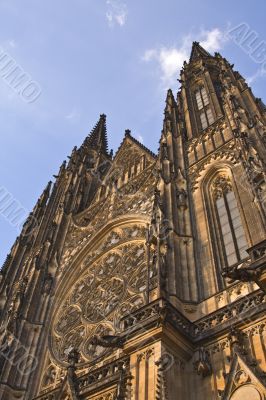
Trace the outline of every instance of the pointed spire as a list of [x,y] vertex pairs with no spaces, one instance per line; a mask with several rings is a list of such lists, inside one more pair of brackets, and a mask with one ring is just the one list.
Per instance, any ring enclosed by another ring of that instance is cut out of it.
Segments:
[[172,91],[171,89],[168,89],[166,98],[165,102],[166,104],[165,108],[165,112],[170,112],[172,108],[176,106],[176,102]]
[[39,208],[44,207],[46,205],[48,198],[49,200],[52,185],[52,181],[49,181],[47,185],[39,198],[34,208],[34,211]]
[[57,179],[64,174],[66,167],[66,160],[64,160],[61,165],[59,169],[59,171],[57,175],[53,175],[54,178]]
[[202,58],[211,57],[211,54],[204,49],[199,43],[199,42],[194,41],[192,45],[192,48],[189,62],[191,62],[197,59]]
[[166,98],[166,102],[170,102],[168,103],[172,102],[170,103],[175,104],[175,101],[174,96],[172,90],[173,89],[168,89]]
[[164,117],[162,135],[160,141],[162,141],[162,137],[168,133],[166,132],[172,132],[173,134],[173,123],[174,115],[173,110],[176,109],[177,105],[175,98],[171,89],[168,89],[166,98],[165,103],[166,103],[164,111]]
[[82,146],[99,149],[100,150],[107,155],[108,155],[108,146],[107,137],[106,120],[106,116],[105,114],[101,114],[99,120],[89,135],[85,140]]

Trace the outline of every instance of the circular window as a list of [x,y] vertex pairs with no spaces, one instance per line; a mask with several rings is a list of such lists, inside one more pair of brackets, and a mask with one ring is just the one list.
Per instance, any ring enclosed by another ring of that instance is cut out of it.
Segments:
[[66,363],[69,352],[74,348],[79,349],[82,361],[79,365],[91,362],[106,354],[106,349],[90,342],[95,335],[116,335],[120,328],[118,323],[122,316],[129,313],[143,305],[145,301],[145,295],[147,272],[145,257],[145,243],[143,238],[133,240],[130,236],[130,240],[117,245],[110,250],[96,258],[95,262],[91,262],[81,275],[75,273],[76,281],[67,289],[65,297],[55,314],[50,338],[51,351],[55,360],[61,363]]

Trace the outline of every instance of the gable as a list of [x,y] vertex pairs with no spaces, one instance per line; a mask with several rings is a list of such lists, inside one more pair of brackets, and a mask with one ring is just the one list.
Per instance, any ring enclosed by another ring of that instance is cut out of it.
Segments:
[[128,133],[125,137],[114,158],[112,166],[108,174],[107,178],[113,175],[117,178],[121,178],[127,181],[131,177],[135,176],[155,162],[156,156],[149,150],[135,139]]
[[266,389],[260,380],[254,373],[250,368],[245,361],[238,352],[236,352],[231,363],[230,371],[227,379],[227,383],[221,400],[263,400],[266,393]]

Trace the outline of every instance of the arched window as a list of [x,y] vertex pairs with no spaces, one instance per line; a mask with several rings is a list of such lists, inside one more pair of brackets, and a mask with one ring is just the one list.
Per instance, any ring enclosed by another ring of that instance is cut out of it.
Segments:
[[212,111],[209,103],[209,99],[205,88],[204,87],[200,87],[197,91],[196,89],[195,95],[199,116],[201,123],[202,129],[205,129],[214,122],[214,119]]
[[228,266],[235,264],[247,257],[246,250],[248,246],[236,198],[231,185],[230,178],[224,175],[219,175],[212,183],[211,188],[219,234],[226,261]]

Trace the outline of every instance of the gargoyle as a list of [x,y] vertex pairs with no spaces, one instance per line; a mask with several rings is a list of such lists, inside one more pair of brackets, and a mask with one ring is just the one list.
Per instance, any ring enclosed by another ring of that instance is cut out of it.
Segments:
[[124,339],[118,336],[109,335],[105,335],[101,336],[96,334],[96,335],[93,336],[90,343],[94,345],[98,345],[102,347],[109,348],[121,348],[123,347]]
[[243,282],[256,281],[257,277],[258,279],[262,271],[253,269],[252,268],[245,264],[240,266],[238,265],[234,267],[225,267],[222,273],[222,276],[230,279],[229,283],[233,283],[236,279]]

